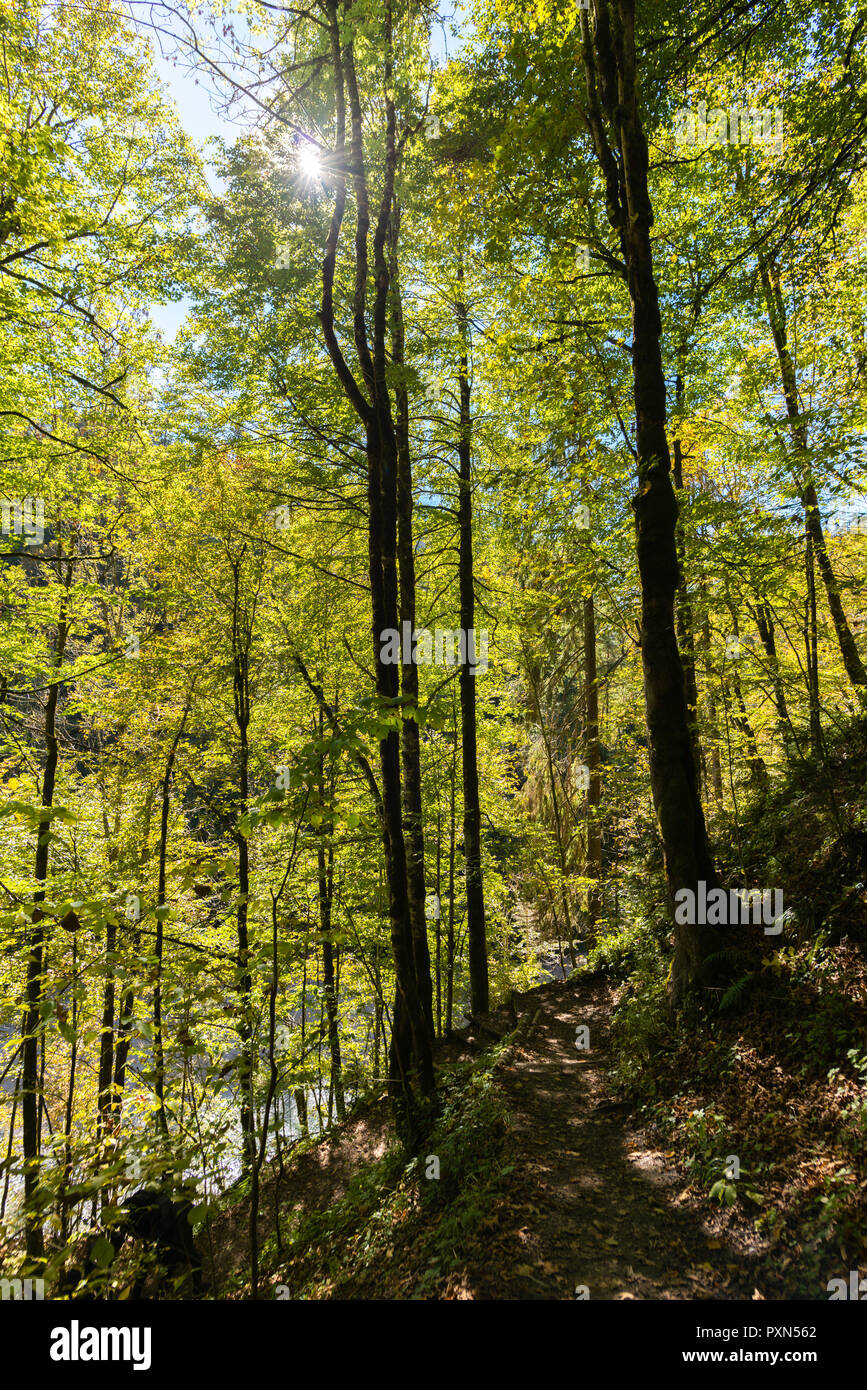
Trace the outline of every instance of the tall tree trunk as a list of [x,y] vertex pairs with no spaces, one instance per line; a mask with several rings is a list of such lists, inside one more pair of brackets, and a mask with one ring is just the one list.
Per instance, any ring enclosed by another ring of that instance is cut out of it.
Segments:
[[[331,936],[334,871],[333,840],[329,844],[327,855],[320,839],[317,849],[319,915],[323,952],[323,985],[328,1031],[330,1058],[330,1087],[338,1120],[345,1119],[345,1107],[340,1046],[337,997],[335,979],[334,947]],[[325,799],[324,759],[320,764],[320,798],[324,805]],[[323,737],[323,711],[319,709],[319,739]],[[333,777],[331,790],[333,798]]]
[[[103,1007],[99,1039],[99,1053],[97,1095],[97,1142],[111,1134],[115,1126],[115,1111],[113,1085],[115,1050],[116,977],[117,969],[116,957],[118,933],[116,921],[108,921],[106,925],[105,975],[103,987]],[[108,863],[113,865],[117,857],[116,847],[120,829],[120,816],[116,811],[113,836],[107,814],[104,809],[103,817]],[[111,1189],[107,1187],[102,1189],[103,1204],[111,1200]],[[118,885],[113,883],[111,887],[114,891]]]
[[[470,649],[478,654],[479,644],[475,637],[472,515],[471,396],[469,379],[467,307],[463,300],[456,303],[460,337],[459,389],[460,393],[459,480],[458,502],[460,625],[466,636],[466,649],[459,676],[464,815],[463,822],[466,883],[471,1012],[475,1015],[487,1012],[489,1005],[488,961],[481,853],[481,818],[478,776],[475,673],[470,664]],[[463,264],[458,267],[458,281],[463,285]]]
[[[8,1131],[2,1197],[0,1197],[0,1222],[5,1219],[12,1165],[12,1158],[15,1136],[16,1117],[21,1083],[21,1070],[19,1069],[15,1079],[12,1098],[12,1107]],[[64,1222],[66,1217],[67,1207],[64,1203]],[[63,1224],[64,1236],[66,1232],[66,1224]]]
[[792,727],[787,706],[775,638],[775,628],[771,606],[766,602],[758,602],[752,612],[767,659],[777,714],[779,735],[785,752],[789,754],[792,747]]
[[716,667],[713,656],[706,591],[703,586],[702,641],[705,661],[706,683],[707,721],[710,746],[711,783],[716,804],[720,808],[723,803],[723,788],[720,752],[720,733],[717,713],[716,690]]
[[[37,834],[34,877],[38,886],[34,894],[34,912],[28,932],[28,949],[23,1027],[22,1064],[20,1088],[24,1177],[25,1243],[27,1255],[40,1260],[44,1255],[44,1238],[40,1212],[37,1208],[40,1173],[41,1137],[39,1082],[39,1039],[37,1032],[41,1017],[40,1008],[44,993],[45,920],[41,905],[45,900],[50,848],[50,811],[52,807],[59,756],[56,723],[61,671],[68,633],[68,597],[73,575],[73,560],[66,561],[66,572],[61,593],[56,636],[51,663],[52,679],[47,693],[43,729],[45,753],[41,801],[42,813]],[[57,571],[60,576],[63,558],[58,540]]]
[[437,1038],[442,1038],[442,974],[441,969],[442,905],[441,872],[442,849],[441,836],[441,811],[438,803],[437,810],[437,843],[435,888],[436,900],[435,929],[436,953],[436,1034]]
[[[115,1120],[114,1091],[114,1031],[117,990],[115,983],[118,931],[116,922],[106,922],[106,975],[103,982],[103,1014],[101,1018],[99,1040],[99,1067],[97,1071],[96,1098],[96,1139],[98,1144],[114,1130]],[[108,865],[113,865],[117,859],[117,845],[121,818],[115,809],[114,830],[108,823],[107,811],[103,808],[103,825],[106,842]],[[111,1187],[102,1187],[103,1205],[111,1201]],[[117,883],[110,883],[111,891],[117,890]]]
[[453,700],[453,718],[454,740],[452,751],[450,786],[449,849],[448,890],[448,917],[446,947],[446,986],[445,1037],[451,1037],[453,1024],[455,945],[455,883],[456,827],[457,740],[456,713]]
[[[68,1240],[69,1231],[70,1205],[66,1197],[72,1178],[72,1135],[76,1076],[78,1053],[78,999],[76,986],[78,971],[78,960],[77,937],[73,932],[72,945],[72,977],[73,981],[71,1022],[72,1036],[64,1121],[64,1153],[60,1208],[61,1236],[64,1243]],[[13,1108],[12,1126],[14,1127],[14,1106]]]
[[[384,42],[385,131],[382,197],[373,237],[373,276],[375,286],[372,351],[368,341],[366,310],[369,273],[370,198],[364,158],[362,104],[358,86],[353,39],[342,40],[337,0],[325,0],[336,99],[335,200],[322,266],[321,324],[326,347],[338,380],[364,427],[368,480],[368,542],[373,642],[377,692],[384,712],[396,710],[399,692],[397,668],[384,660],[384,631],[398,628],[397,541],[397,447],[386,375],[386,334],[390,279],[385,246],[392,215],[397,154],[395,109],[390,87],[393,75],[391,3],[387,0],[379,14]],[[390,1088],[397,1121],[407,1142],[412,1146],[419,1136],[413,1080],[416,1076],[423,1095],[433,1095],[435,1088],[430,1032],[417,987],[403,824],[399,733],[392,729],[380,741],[383,840],[389,899],[390,936],[395,969],[396,1010],[389,1061]],[[352,172],[356,209],[354,248],[355,282],[353,309],[354,341],[361,374],[360,385],[345,358],[335,331],[333,300],[335,264],[346,205],[346,171]],[[346,146],[347,109],[350,122],[349,159]]]
[[[373,960],[373,968],[375,995],[374,1014],[374,1051],[373,1074],[378,1082],[380,1076],[380,1033],[384,1033],[383,1019],[384,1007],[380,962],[379,936],[374,939]],[[379,881],[377,899],[377,920],[382,920],[382,870],[380,865],[379,872]],[[383,1050],[385,1045],[383,1036]]]
[[246,543],[237,557],[230,556],[233,584],[232,633],[234,714],[238,737],[237,825],[234,834],[238,855],[238,902],[236,914],[237,955],[236,959],[237,1027],[240,1045],[237,1072],[240,1093],[241,1159],[242,1176],[251,1173],[255,1159],[256,1140],[253,1095],[254,1073],[252,989],[248,924],[249,902],[249,845],[241,823],[248,810],[249,798],[249,749],[248,734],[251,710],[249,676],[249,661],[252,642],[252,620],[246,612],[242,612],[241,569],[246,549]]
[[[400,737],[393,729],[380,742],[383,817],[391,942],[396,974],[396,986],[389,1074],[393,1099],[412,1107],[412,1074],[417,1068],[423,1093],[430,1093],[434,1087],[430,1038],[417,988],[409,910],[406,856],[403,834],[400,765]],[[392,436],[385,451],[380,453],[377,442],[369,436],[368,455],[371,462],[368,502],[370,510],[370,573],[374,610],[373,634],[377,676],[377,690],[384,708],[396,708],[399,694],[397,668],[383,660],[382,634],[388,629],[397,630],[397,599],[394,514],[395,453]],[[404,1115],[407,1125],[412,1128],[411,1114]]]
[[809,542],[823,582],[838,643],[847,674],[862,702],[867,701],[867,672],[858,652],[856,643],[844,611],[838,582],[828,555],[818,500],[809,456],[807,424],[802,414],[795,370],[787,340],[787,318],[779,272],[772,259],[760,250],[758,254],[759,270],[768,316],[779,364],[790,434],[794,446],[798,479]]
[[[187,699],[180,722],[167,757],[162,785],[155,939],[155,976],[153,1004],[155,1094],[157,1098],[157,1123],[164,1137],[168,1138],[169,1131],[165,1106],[165,1076],[162,1004],[163,934],[164,909],[167,901],[166,866],[171,782],[176,754],[188,716],[192,694]],[[127,1042],[124,1049],[123,1067],[126,1061]]]
[[[404,717],[402,727],[401,744],[404,790],[404,815],[409,903],[415,972],[421,1006],[431,1037],[434,1033],[430,954],[427,931],[420,737],[419,725],[415,719]],[[403,698],[416,709],[419,697],[418,665],[405,650],[407,633],[412,638],[416,622],[416,585],[412,519],[413,515],[412,467],[410,454],[408,393],[404,379],[400,378],[395,387],[395,429],[397,448],[397,509],[400,604],[399,618],[402,637],[401,689]],[[403,366],[405,358],[405,338],[397,250],[400,225],[400,206],[395,198],[390,234],[391,319],[392,360],[396,366]]]
[[[679,517],[676,532],[676,539],[678,563],[678,579],[676,611],[677,640],[682,655],[688,720],[698,791],[701,796],[702,751],[698,718],[698,699],[692,603],[686,579],[686,549],[682,522]],[[682,496],[684,487],[683,480],[683,466],[681,439],[677,438],[673,441],[673,479],[677,496]],[[676,381],[676,398],[678,406],[682,405],[684,390],[682,375],[678,370]]]
[[116,990],[115,983],[117,936],[117,925],[113,921],[106,924],[106,975],[103,992],[103,1009],[100,1035],[97,1103],[97,1134],[99,1138],[111,1131],[113,1124],[113,1077],[114,1055],[115,1005]]
[[[275,1105],[279,1075],[279,1069],[275,1046],[277,1001],[280,979],[278,944],[278,904],[294,865],[301,822],[299,817],[288,863],[278,892],[271,892],[271,975],[268,991],[268,1050],[269,1076],[265,1099],[261,1133],[256,1149],[251,1175],[249,1218],[249,1237],[252,1297],[257,1298],[259,1275],[259,1240],[258,1221],[260,1194],[260,1173],[266,1157],[269,1125],[272,1109]],[[282,1247],[275,1191],[275,1217],[278,1251]],[[282,1178],[283,1162],[278,1140],[277,1147]],[[319,714],[321,732],[322,710]]]
[[589,773],[589,782],[587,800],[587,838],[586,875],[595,881],[588,893],[588,929],[591,935],[595,933],[599,922],[601,906],[602,855],[601,790],[599,734],[599,705],[596,639],[595,606],[592,588],[585,595],[583,603],[583,628],[586,718],[585,751]]
[[[666,876],[672,908],[678,889],[698,891],[699,881],[717,887],[718,879],[709,849],[690,736],[683,669],[675,635],[674,601],[679,579],[676,541],[677,505],[671,479],[671,460],[666,430],[666,390],[661,355],[661,323],[650,240],[653,213],[648,191],[648,151],[639,115],[635,59],[634,0],[612,0],[610,6],[600,1],[595,5],[593,29],[584,10],[580,14],[588,102],[587,113],[597,159],[605,181],[607,214],[619,236],[632,308],[632,355],[639,491],[634,499],[638,564],[642,594],[641,645],[649,742],[651,788],[663,843]],[[676,923],[674,957],[670,979],[670,997],[673,1004],[701,981],[703,959],[718,946],[713,929]]]
[[820,756],[822,744],[819,690],[817,600],[816,593],[813,533],[807,516],[805,517],[805,555],[806,589],[804,629],[806,669],[807,676],[810,737],[811,750],[816,757]]

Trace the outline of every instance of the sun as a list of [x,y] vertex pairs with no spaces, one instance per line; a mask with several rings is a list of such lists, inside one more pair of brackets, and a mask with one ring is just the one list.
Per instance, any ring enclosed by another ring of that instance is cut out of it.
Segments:
[[320,177],[321,173],[321,162],[319,152],[315,146],[309,143],[304,143],[297,154],[296,159],[297,168],[302,177],[311,181]]

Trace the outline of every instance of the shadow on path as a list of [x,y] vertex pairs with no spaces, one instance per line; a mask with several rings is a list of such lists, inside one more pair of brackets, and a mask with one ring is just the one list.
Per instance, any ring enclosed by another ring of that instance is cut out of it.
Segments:
[[[630,1120],[626,1107],[613,1103],[604,1081],[613,1000],[609,984],[585,981],[554,983],[515,997],[522,1024],[520,1040],[498,1075],[515,1125],[510,1139],[515,1167],[508,1194],[507,1215],[483,1265],[469,1264],[465,1296],[494,1299],[752,1299],[755,1254],[721,1240],[683,1198],[684,1180],[667,1163],[665,1157]],[[589,1028],[589,1050],[578,1047],[577,1029]]]

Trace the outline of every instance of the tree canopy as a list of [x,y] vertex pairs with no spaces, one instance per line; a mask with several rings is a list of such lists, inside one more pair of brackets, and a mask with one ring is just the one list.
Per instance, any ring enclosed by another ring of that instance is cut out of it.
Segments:
[[[865,17],[853,0],[664,4],[650,0],[474,0],[463,9],[457,57],[439,51],[436,7],[425,0],[300,0],[294,4],[1,0],[0,309],[2,316],[0,610],[0,1252],[7,1272],[41,1278],[57,1298],[129,1295],[130,1191],[164,1191],[210,1251],[212,1296],[302,1296],[340,1286],[310,1264],[311,1228],[281,1226],[280,1185],[320,1142],[375,1112],[400,1162],[384,1170],[391,1218],[433,1201],[446,1234],[404,1286],[411,1296],[452,1296],[481,1206],[460,1209],[455,1169],[493,1204],[508,1172],[493,1074],[553,987],[605,988],[610,1085],[632,1105],[646,1104],[704,1200],[734,1224],[778,1214],[795,1283],[820,1298],[840,1259],[863,1252],[864,1119],[865,927],[867,257]],[[752,1084],[746,1056],[763,1056],[843,1117],[785,1177],[788,1141],[736,1130]],[[196,146],[158,73],[162,51],[219,103],[235,137]],[[807,1061],[771,1036],[770,1017],[803,1018],[809,977]],[[722,1170],[728,1118],[768,1180]],[[245,1218],[232,1269],[220,1264],[209,1236],[230,1211]],[[154,324],[154,306],[183,300],[189,311],[172,342]],[[701,1070],[717,1040],[732,1071]],[[360,1262],[346,1288],[371,1297]]]

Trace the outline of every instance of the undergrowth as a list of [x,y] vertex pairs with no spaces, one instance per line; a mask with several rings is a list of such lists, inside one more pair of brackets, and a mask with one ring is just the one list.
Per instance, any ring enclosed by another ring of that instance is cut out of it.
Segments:
[[477,1236],[481,1235],[512,1168],[505,1147],[509,1116],[495,1091],[493,1071],[502,1049],[497,1047],[475,1066],[458,1066],[440,1075],[440,1113],[423,1152],[409,1159],[396,1145],[379,1161],[368,1164],[353,1177],[344,1196],[325,1211],[307,1213],[283,1239],[283,1253],[278,1262],[273,1241],[264,1256],[278,1285],[277,1296],[296,1298],[341,1297],[435,1297],[462,1268]]
[[737,931],[725,949],[728,984],[695,995],[671,1021],[665,1005],[671,947],[666,914],[652,910],[660,892],[659,864],[644,865],[646,888],[633,893],[633,916],[626,927],[602,936],[588,956],[587,970],[606,972],[618,983],[612,1079],[667,1146],[687,1176],[695,1198],[726,1222],[739,1222],[766,1249],[768,1282],[782,1296],[824,1297],[824,1281],[867,1259],[864,1195],[867,1190],[867,961],[863,947],[867,910],[863,759],[852,755],[867,746],[864,722],[858,721],[827,754],[831,774],[810,765],[793,770],[784,785],[743,811],[740,826],[726,826],[714,853],[724,882],[782,886],[787,906],[785,933],[777,938]]

